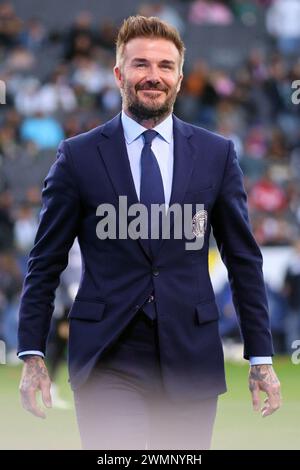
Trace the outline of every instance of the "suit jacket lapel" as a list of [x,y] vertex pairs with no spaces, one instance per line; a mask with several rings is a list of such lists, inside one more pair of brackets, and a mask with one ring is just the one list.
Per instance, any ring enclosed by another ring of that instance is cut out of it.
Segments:
[[[117,197],[122,196],[127,196],[127,203],[128,207],[139,202],[134,183],[130,166],[121,120],[121,114],[119,114],[115,117],[104,126],[101,132],[101,139],[98,148]],[[148,244],[147,240],[137,239],[146,255],[149,257]]]
[[121,114],[119,114],[105,125],[101,132],[102,136],[100,143],[98,145],[99,150],[109,176],[117,197],[121,195],[126,195],[128,199],[128,205],[130,205],[138,202],[138,198],[136,192],[127,153],[124,135],[121,122]]
[[182,203],[194,168],[195,158],[195,149],[194,149],[190,139],[192,132],[190,127],[182,121],[173,115],[174,148],[174,164],[172,188],[170,203],[170,206],[175,203]]
[[[196,150],[193,146],[190,138],[193,134],[191,127],[173,115],[174,152],[174,159],[173,176],[172,189],[170,201],[170,206],[176,203],[182,205],[194,167],[195,161]],[[165,240],[161,242],[160,249],[157,254],[158,255],[164,244]],[[171,229],[173,228],[174,221],[172,216],[171,223]]]

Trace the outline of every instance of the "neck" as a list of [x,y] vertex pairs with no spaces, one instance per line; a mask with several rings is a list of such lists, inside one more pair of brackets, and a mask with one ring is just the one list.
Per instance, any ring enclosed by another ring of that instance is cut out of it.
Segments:
[[155,127],[166,119],[166,118],[172,113],[168,112],[158,117],[154,117],[149,119],[142,119],[133,114],[127,109],[122,108],[124,109],[122,110],[131,118],[142,126],[147,129],[151,129]]

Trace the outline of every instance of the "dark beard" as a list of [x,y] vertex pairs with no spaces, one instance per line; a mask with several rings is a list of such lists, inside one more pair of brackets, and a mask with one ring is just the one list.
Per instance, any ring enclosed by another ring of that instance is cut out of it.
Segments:
[[164,117],[166,115],[170,114],[173,108],[173,103],[168,102],[168,101],[158,108],[156,109],[150,109],[142,104],[136,101],[135,102],[131,102],[128,107],[129,112],[134,116],[140,121],[148,120],[153,119]]
[[162,85],[157,84],[150,81],[148,81],[142,86],[136,87],[135,90],[136,94],[140,90],[145,90],[150,89],[152,90],[163,91],[167,94],[167,98],[165,102],[159,107],[155,107],[147,106],[142,102],[139,101],[138,97],[131,92],[130,87],[125,85],[123,98],[126,96],[127,108],[131,115],[139,122],[150,120],[154,120],[158,121],[167,116],[172,112],[174,103],[175,103],[177,93],[173,90],[170,95],[167,89]]

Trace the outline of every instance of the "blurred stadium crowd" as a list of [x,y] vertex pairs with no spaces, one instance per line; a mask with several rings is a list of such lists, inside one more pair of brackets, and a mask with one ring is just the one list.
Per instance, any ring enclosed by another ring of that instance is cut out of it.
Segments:
[[[299,236],[300,216],[300,107],[292,103],[292,82],[300,78],[300,0],[234,0],[230,1],[202,0],[143,3],[131,0],[127,2],[127,13],[158,16],[174,25],[181,33],[187,48],[184,83],[176,104],[175,113],[184,120],[213,130],[233,140],[244,173],[252,224],[256,238],[261,246],[282,246],[295,244],[293,260],[287,271],[285,284],[272,300],[271,307],[280,311],[279,349],[284,352],[291,329],[299,328],[300,306],[300,247],[295,242]],[[29,251],[33,244],[40,210],[40,193],[44,178],[55,158],[55,151],[60,141],[96,126],[118,113],[120,109],[120,97],[113,78],[115,34],[121,22],[121,1],[100,2],[73,0],[59,2],[69,7],[69,15],[64,15],[57,2],[20,1],[0,2],[0,78],[6,85],[6,103],[0,105],[0,338],[4,339],[9,352],[15,354],[18,302]],[[224,336],[233,334],[224,312]],[[77,273],[67,281],[66,292],[73,285],[80,268],[76,263]],[[286,320],[292,315],[295,322],[287,328]],[[68,307],[68,301],[61,301],[60,307]]]

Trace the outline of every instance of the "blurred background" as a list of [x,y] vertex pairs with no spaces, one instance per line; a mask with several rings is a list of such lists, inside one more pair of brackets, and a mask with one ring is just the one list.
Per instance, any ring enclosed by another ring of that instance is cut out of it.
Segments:
[[269,301],[272,329],[277,356],[275,365],[283,385],[285,404],[282,410],[265,421],[252,413],[247,385],[248,364],[242,360],[242,345],[226,274],[212,238],[210,254],[210,270],[221,314],[220,329],[224,343],[229,391],[220,401],[213,448],[299,448],[300,386],[300,366],[292,362],[291,357],[300,338],[300,105],[293,99],[292,82],[300,79],[300,0],[194,0],[158,1],[118,0],[26,0],[0,1],[0,75],[2,95],[0,101],[0,262],[0,413],[1,421],[0,448],[80,448],[65,363],[68,333],[67,314],[77,289],[80,276],[80,254],[76,241],[70,253],[69,266],[62,276],[57,293],[47,357],[53,385],[54,409],[43,424],[20,409],[18,390],[20,363],[16,356],[16,340],[19,300],[29,252],[33,244],[38,222],[43,181],[55,157],[57,146],[61,140],[98,126],[119,112],[121,103],[112,72],[115,61],[114,46],[116,32],[124,17],[134,14],[159,17],[175,26],[182,36],[187,48],[183,86],[175,106],[177,116],[189,122],[213,130],[233,140],[243,172],[253,230],[264,256],[264,271]]

